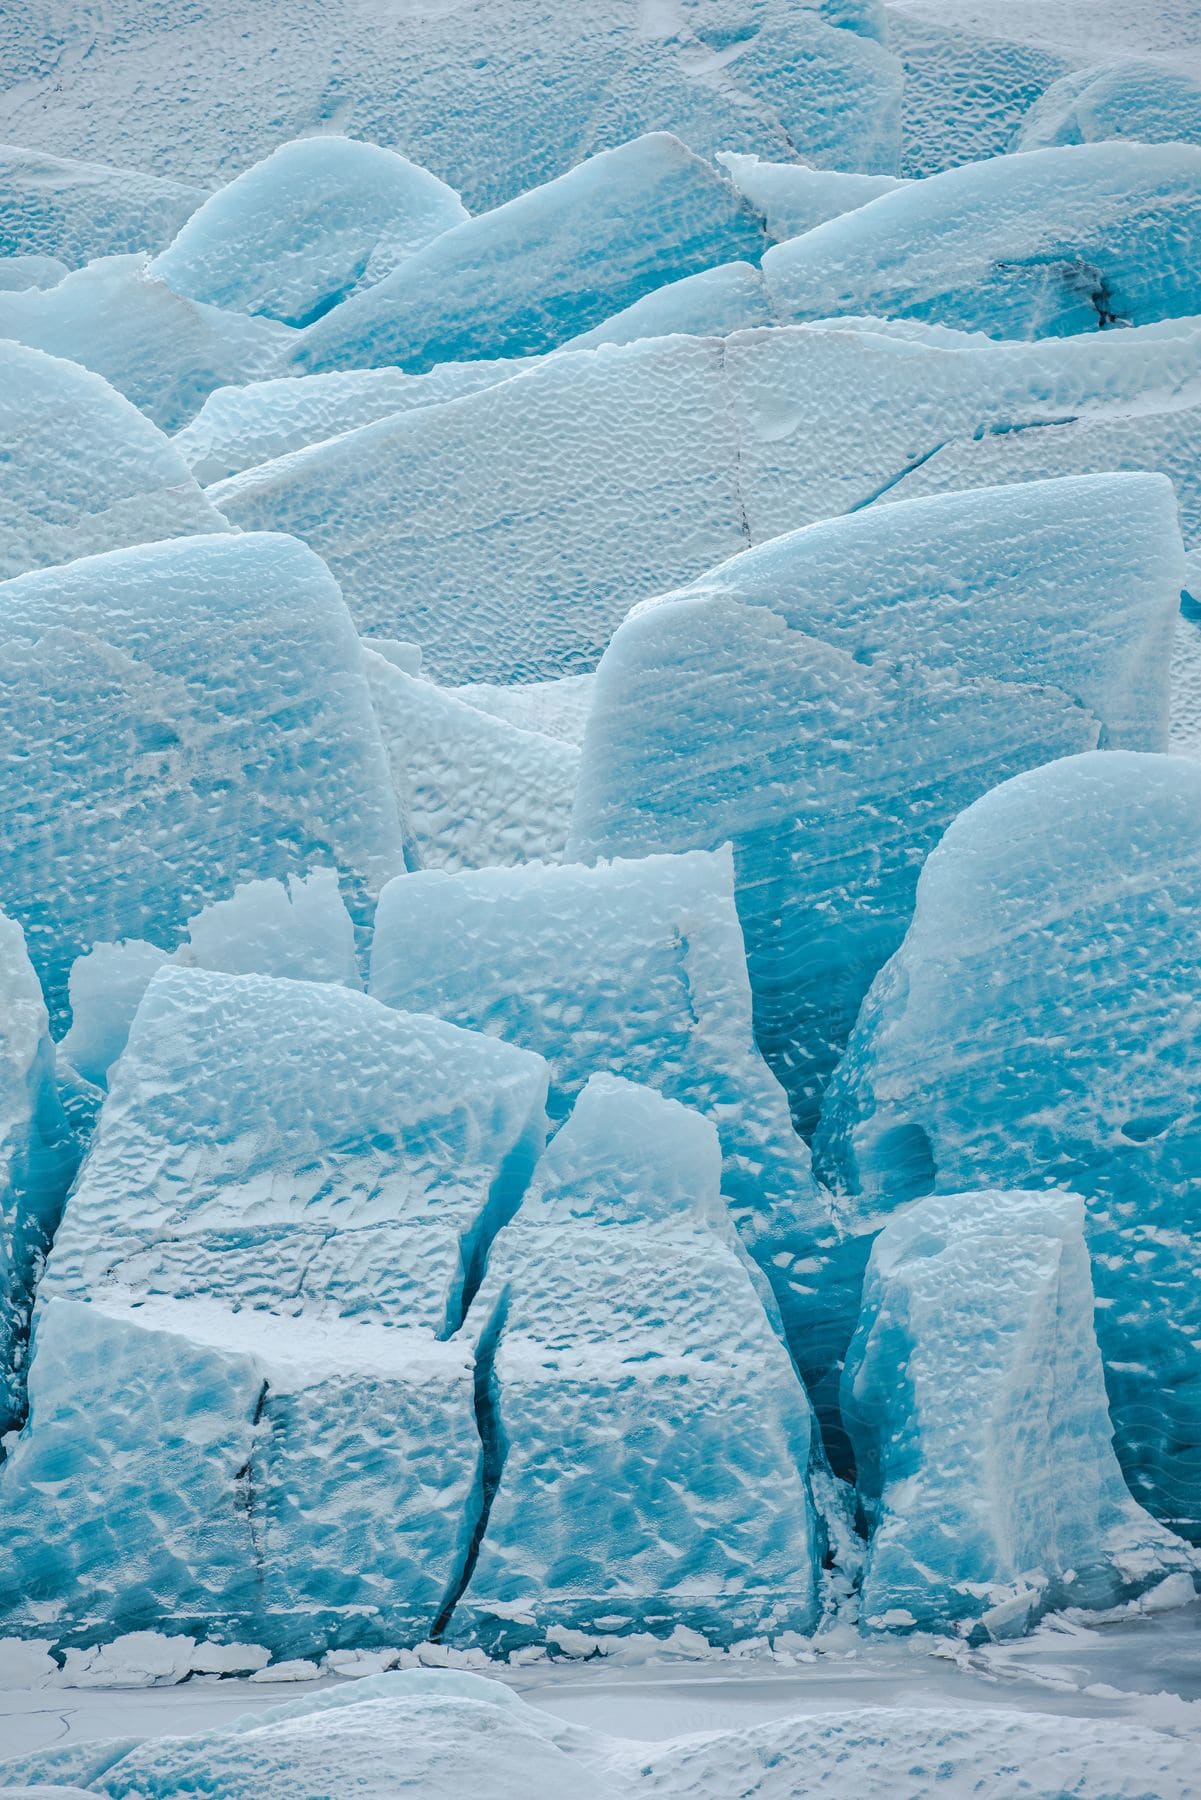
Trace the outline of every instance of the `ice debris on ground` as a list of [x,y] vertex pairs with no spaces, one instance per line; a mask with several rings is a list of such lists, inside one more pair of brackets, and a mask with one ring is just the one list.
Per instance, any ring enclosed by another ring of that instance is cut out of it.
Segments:
[[1004,1794],[1019,1791],[1030,1800],[1059,1800],[1070,1792],[1113,1800],[1191,1800],[1195,1744],[1130,1721],[1024,1712],[1005,1708],[867,1707],[720,1728],[650,1743],[612,1737],[551,1716],[501,1684],[466,1670],[413,1669],[377,1675],[302,1697],[192,1736],[62,1746],[0,1762],[2,1792],[97,1793],[115,1800],[165,1800],[184,1791],[217,1791],[233,1800],[269,1800],[353,1790],[371,1800],[392,1800],[399,1780],[415,1792],[443,1799],[476,1791],[531,1800],[558,1800],[567,1791],[583,1800],[719,1800],[735,1791],[750,1800],[793,1800],[801,1781],[807,1793],[891,1800],[901,1766],[911,1800],[981,1788]]

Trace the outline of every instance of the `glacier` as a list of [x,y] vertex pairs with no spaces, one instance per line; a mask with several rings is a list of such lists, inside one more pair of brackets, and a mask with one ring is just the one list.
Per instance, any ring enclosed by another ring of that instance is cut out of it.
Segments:
[[[429,669],[439,680],[523,683],[588,672],[632,605],[768,538],[899,495],[906,479],[998,444],[1034,442],[1064,419],[1129,439],[1128,462],[1150,468],[1166,440],[1191,534],[1200,522],[1189,413],[1180,409],[1201,378],[1201,327],[1193,318],[1156,326],[1019,345],[863,321],[742,331],[722,339],[669,336],[580,352],[564,349],[479,390],[375,419],[210,485],[207,497],[237,527],[294,532],[328,561],[363,632],[419,640]],[[1049,473],[1090,473],[1098,461],[1083,451],[1077,463],[1067,453]]]
[[799,1301],[809,1293],[807,1258],[813,1238],[828,1230],[828,1210],[811,1182],[808,1149],[792,1130],[785,1094],[758,1053],[752,1033],[751,1001],[742,936],[734,905],[732,861],[726,850],[605,863],[597,867],[528,865],[471,872],[410,874],[387,885],[380,897],[371,960],[370,993],[387,1004],[415,1012],[431,1011],[455,1024],[504,1037],[544,1056],[551,1065],[550,1117],[558,1124],[597,1067],[654,1089],[710,1118],[718,1128],[723,1154],[722,1190],[745,1241],[773,1285],[797,1355],[805,1351],[792,1328]]
[[345,1792],[733,1795],[988,1793],[1173,1800],[1195,1787],[1201,1460],[1197,926],[1201,784],[1201,5],[1185,0],[549,0],[50,0],[0,15],[0,1719],[0,1790],[321,1800]]
[[587,329],[653,289],[712,264],[761,254],[767,245],[762,222],[724,175],[668,133],[655,133],[597,154],[552,181],[451,229],[403,261],[377,284],[345,299],[305,331],[291,359],[300,371],[391,365],[419,374],[441,362],[538,353]]
[[1117,324],[1140,325],[1201,310],[1199,268],[1201,147],[1113,141],[1028,151],[966,165],[898,189],[765,253],[764,276],[778,303],[798,318],[822,318],[837,312],[880,312],[984,331],[996,338],[1061,336]]
[[0,580],[83,556],[145,542],[229,531],[227,521],[209,504],[180,453],[147,418],[106,383],[77,364],[0,339],[0,431],[6,451],[6,479],[0,497]]
[[[922,861],[957,812],[1010,773],[1098,743],[1157,751],[1167,746],[1169,649],[1184,573],[1173,492],[1161,476],[1111,475],[969,491],[870,509],[773,540],[725,563],[691,586],[636,609],[615,634],[599,665],[567,850],[577,859],[735,846],[735,881],[755,1000],[756,1038],[789,1093],[797,1123],[812,1132],[821,1095],[873,975],[903,938]],[[660,776],[665,764],[677,771],[668,788]]]
[[[444,1337],[460,1322],[465,1285],[497,1225],[513,1209],[545,1136],[546,1066],[530,1051],[429,1018],[402,1013],[343,986],[174,967],[155,973],[138,1007],[90,1148],[65,1210],[39,1289],[39,1307],[56,1296],[220,1300],[233,1307],[385,1322]],[[329,1082],[330,1059],[345,1071],[345,1080]]]
[[[57,80],[53,41],[31,17],[9,15],[0,34],[0,61],[23,72],[0,105],[0,136],[61,156],[88,157],[122,144],[124,163],[217,186],[289,139],[337,129],[401,151],[457,187],[473,212],[496,206],[632,135],[670,125],[702,154],[724,147],[730,138],[768,155],[806,155],[822,165],[888,171],[898,155],[901,67],[884,46],[885,22],[879,0],[673,0],[659,6],[601,0],[584,10],[568,0],[541,0],[535,9],[514,0],[482,0],[396,12],[379,0],[273,0],[248,15],[238,0],[156,0],[148,15],[142,0],[122,0],[95,23],[67,87]],[[74,42],[78,23],[60,18],[58,28]]]

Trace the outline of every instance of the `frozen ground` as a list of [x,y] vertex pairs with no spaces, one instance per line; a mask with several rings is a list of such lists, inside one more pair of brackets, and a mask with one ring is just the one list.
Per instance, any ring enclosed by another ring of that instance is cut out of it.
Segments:
[[[852,1704],[922,1708],[985,1707],[1133,1721],[1177,1734],[1201,1736],[1201,1607],[1200,1603],[1161,1615],[1087,1627],[1057,1616],[1024,1641],[972,1651],[930,1637],[888,1644],[857,1645],[852,1637],[805,1660],[780,1660],[764,1653],[710,1660],[612,1660],[489,1668],[533,1704],[567,1721],[616,1736],[647,1740],[746,1726],[791,1715],[842,1711]],[[170,1688],[0,1688],[0,1757],[102,1736],[191,1734],[295,1698],[319,1685],[195,1677]]]

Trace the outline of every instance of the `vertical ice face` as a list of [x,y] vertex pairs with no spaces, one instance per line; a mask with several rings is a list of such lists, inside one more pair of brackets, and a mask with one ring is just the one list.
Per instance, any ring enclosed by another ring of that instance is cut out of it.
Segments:
[[1042,150],[970,164],[901,188],[769,251],[762,263],[768,290],[782,317],[823,318],[842,312],[925,318],[1003,338],[1058,336],[1119,324],[1135,325],[1201,311],[1201,198],[1201,147],[1108,142]]
[[811,1346],[793,1330],[798,1301],[809,1297],[809,1260],[814,1240],[829,1230],[828,1212],[812,1184],[806,1147],[792,1130],[785,1096],[755,1047],[743,941],[733,901],[730,855],[724,851],[583,866],[496,868],[453,875],[422,871],[391,882],[381,897],[373,946],[370,991],[387,1004],[430,1013],[538,1052],[551,1063],[550,1117],[560,1122],[592,1073],[605,1070],[646,1085],[708,1117],[717,1128],[723,1153],[722,1190],[749,1248],[772,1282],[796,1353],[804,1365]]
[[757,260],[766,243],[761,220],[722,173],[668,133],[655,133],[589,158],[571,171],[453,229],[401,263],[389,277],[343,303],[307,329],[296,350],[296,368],[307,371],[395,364],[418,373],[446,361],[539,353],[589,328],[653,289],[716,264],[747,256]]
[[736,890],[755,996],[756,1035],[807,1132],[871,978],[903,938],[922,861],[954,814],[1011,773],[1099,742],[1158,750],[1166,745],[1171,637],[1185,568],[1171,487],[1162,477],[1125,475],[1017,485],[874,509],[771,541],[717,568],[688,588],[638,609],[616,633],[598,669],[567,853],[582,859],[734,845]]
[[151,265],[150,273],[182,296],[238,311],[265,315],[297,327],[306,325],[355,292],[382,279],[404,258],[469,216],[456,193],[434,175],[391,150],[339,136],[320,136],[285,144],[208,198]]
[[843,1412],[856,1452],[860,1503],[871,1532],[862,1601],[868,1627],[939,1628],[973,1618],[995,1636],[1021,1630],[1048,1608],[1072,1603],[1101,1608],[1135,1596],[1168,1575],[1192,1572],[1192,1553],[1130,1497],[1115,1456],[1102,1369],[1093,1326],[1093,1296],[1080,1197],[1053,1189],[1036,1192],[988,1190],[920,1199],[888,1223],[875,1242],[865,1277],[862,1310],[843,1376]]
[[54,1299],[40,1318],[30,1379],[30,1418],[0,1473],[6,1532],[0,1550],[0,1616],[17,1629],[54,1627],[84,1643],[145,1627],[261,1643],[279,1654],[318,1654],[329,1644],[398,1644],[426,1638],[464,1556],[479,1478],[480,1447],[472,1410],[472,1371],[467,1351],[417,1332],[327,1319],[281,1319],[212,1302],[151,1301],[135,1307]]
[[0,342],[0,438],[5,450],[5,479],[0,494],[0,580],[88,554],[170,537],[229,531],[228,524],[204,497],[183,459],[156,427],[102,379],[77,365],[9,341]]
[[0,617],[6,702],[0,717],[0,798],[8,829],[0,898],[22,925],[54,1019],[63,1015],[69,966],[92,943],[136,936],[172,949],[188,916],[243,882],[333,864],[356,926],[365,928],[378,887],[404,866],[402,829],[353,630],[335,583],[316,557],[293,539],[259,535],[185,539],[87,558],[0,584]]
[[0,1430],[7,1430],[22,1415],[26,1337],[33,1287],[55,1227],[75,1162],[71,1136],[55,1087],[53,1050],[40,986],[28,958],[20,926],[0,912]]
[[723,1156],[713,1126],[697,1113],[623,1080],[600,1074],[591,1079],[545,1156],[517,1216],[496,1240],[466,1328],[479,1347],[486,1520],[477,1560],[452,1619],[452,1635],[495,1645],[540,1639],[548,1625],[587,1630],[648,1629],[666,1635],[681,1623],[722,1642],[760,1630],[809,1629],[815,1621],[820,1543],[807,1477],[811,1423],[808,1403],[723,1212],[720,1189]]
[[[1198,1538],[1201,1457],[1197,1173],[1201,1148],[1195,1073],[1201,1030],[1196,991],[1201,964],[1201,766],[1186,758],[1112,753],[1071,758],[1017,777],[980,799],[953,823],[923,869],[908,935],[871,990],[827,1097],[814,1150],[827,1180],[843,1189],[848,1267],[893,1207],[914,1195],[984,1186],[1066,1186],[1082,1193],[1098,1303],[1097,1323],[1120,1461],[1135,1498],[1177,1531]],[[847,1279],[847,1336],[855,1307],[853,1272]]]
[[151,981],[116,1069],[95,1138],[63,1218],[39,1294],[89,1298],[107,1293],[203,1298],[279,1313],[339,1315],[444,1334],[460,1321],[466,1283],[491,1234],[512,1210],[545,1136],[546,1065],[530,1052],[431,1019],[399,1013],[344,987],[171,968]]

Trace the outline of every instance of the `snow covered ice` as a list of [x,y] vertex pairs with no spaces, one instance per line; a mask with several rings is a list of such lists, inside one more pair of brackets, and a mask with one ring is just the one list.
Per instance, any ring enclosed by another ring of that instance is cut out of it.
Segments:
[[469,217],[456,193],[426,170],[375,145],[327,135],[284,145],[200,205],[150,267],[151,274],[185,297],[303,327],[359,290],[381,280],[410,254]]
[[[411,398],[363,423],[328,390],[320,392],[308,427],[305,382],[246,388],[238,426],[253,447],[251,412],[288,408],[296,424],[285,449],[259,439],[266,460],[208,488],[209,498],[234,525],[297,534],[328,562],[362,631],[420,641],[429,671],[443,681],[527,682],[590,671],[632,605],[776,535],[882,500],[909,497],[906,481],[951,464],[945,486],[980,485],[993,455],[1007,481],[1007,462],[1071,418],[1067,432],[1113,434],[1127,441],[1123,453],[1062,450],[1045,474],[1081,473],[1118,467],[1160,469],[1177,479],[1190,533],[1201,526],[1192,434],[1201,368],[1201,324],[1192,318],[1159,327],[1018,344],[917,327],[901,336],[880,322],[740,331],[721,340],[678,335],[549,356],[522,371],[497,363],[473,395],[458,385],[464,365],[447,365],[437,403],[414,409]],[[192,427],[199,452],[206,427],[203,412]],[[981,475],[955,481],[965,463]]]
[[51,0],[0,15],[0,1791],[123,1795],[550,1794],[922,1800],[929,1794],[1183,1800],[1196,1785],[1201,1695],[1201,1133],[1196,1100],[1201,1045],[1201,5],[1192,0],[238,0]]

